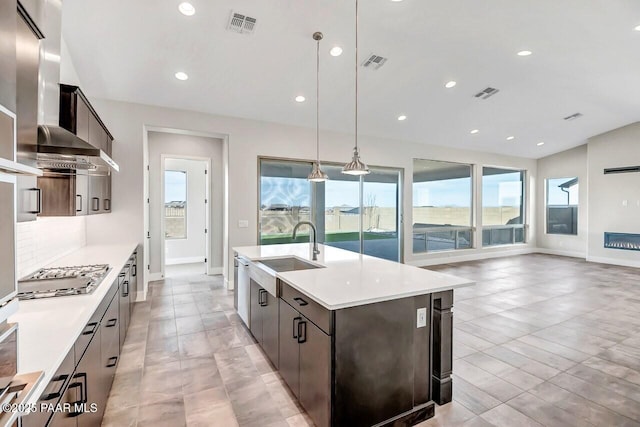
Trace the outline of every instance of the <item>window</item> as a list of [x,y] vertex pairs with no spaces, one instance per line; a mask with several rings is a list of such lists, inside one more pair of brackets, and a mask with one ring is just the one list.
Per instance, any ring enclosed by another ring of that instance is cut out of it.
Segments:
[[187,205],[187,175],[185,171],[165,170],[164,179],[165,177],[165,207],[164,211],[165,227],[165,239],[187,239],[186,213]]
[[[328,164],[323,163],[322,168],[331,177],[326,183],[310,183],[307,178],[312,166],[312,162],[260,159],[260,211],[259,242],[263,245],[294,242],[292,238],[293,227],[300,221],[311,221],[317,226],[318,242],[359,253],[397,261],[401,258],[401,245],[399,232],[401,171],[397,169],[371,167],[371,174],[361,177],[341,174],[342,165]],[[295,242],[308,242],[309,238],[309,228],[301,227]]]
[[[311,217],[312,188],[310,182],[306,180],[311,167],[310,163],[289,161],[271,160],[262,160],[260,164],[260,244],[263,245],[295,242],[292,238],[293,227],[300,221],[309,221]],[[309,231],[306,227],[300,229],[296,242],[308,242]]]
[[413,253],[473,248],[472,178],[472,166],[468,164],[463,164],[439,161],[414,159],[413,167]]
[[577,235],[578,209],[578,201],[579,185],[577,176],[572,178],[558,178],[546,180],[547,228],[547,234],[556,234]]
[[482,234],[483,246],[489,246],[521,243],[525,243],[524,192],[524,183],[525,171],[514,170],[489,167],[483,167],[482,196],[483,203],[482,214],[482,221],[483,229]]

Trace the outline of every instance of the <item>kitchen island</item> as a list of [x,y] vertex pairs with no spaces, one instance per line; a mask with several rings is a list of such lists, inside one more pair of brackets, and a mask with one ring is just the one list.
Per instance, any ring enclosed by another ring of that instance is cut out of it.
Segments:
[[315,261],[310,243],[279,245],[236,247],[236,306],[241,317],[267,356],[317,426],[413,425],[433,416],[435,404],[451,402],[452,320],[453,289],[473,285],[472,281],[322,245]]

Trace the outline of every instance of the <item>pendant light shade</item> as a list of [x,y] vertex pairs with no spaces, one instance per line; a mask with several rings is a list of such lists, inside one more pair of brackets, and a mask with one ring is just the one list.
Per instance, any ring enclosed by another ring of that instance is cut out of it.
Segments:
[[343,174],[354,175],[365,175],[370,173],[370,171],[366,164],[361,161],[360,158],[358,148],[358,70],[359,66],[358,59],[358,0],[355,0],[355,16],[356,20],[355,25],[355,143],[352,160],[343,167],[342,172]]
[[361,161],[357,147],[355,147],[352,160],[343,167],[342,173],[350,175],[365,175],[371,173],[367,165]]
[[323,182],[328,180],[328,175],[321,170],[320,162],[319,149],[320,144],[319,131],[319,66],[320,60],[319,53],[320,49],[319,46],[324,34],[320,32],[315,32],[312,37],[316,42],[317,47],[316,52],[316,58],[317,62],[316,73],[317,86],[316,95],[316,145],[317,153],[316,160],[313,165],[311,173],[308,175],[307,179],[312,182]]

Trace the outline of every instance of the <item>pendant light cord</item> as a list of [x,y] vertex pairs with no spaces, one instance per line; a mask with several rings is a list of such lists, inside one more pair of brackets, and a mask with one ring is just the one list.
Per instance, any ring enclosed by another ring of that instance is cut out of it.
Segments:
[[357,153],[358,147],[358,0],[355,0],[355,16],[356,20],[355,25],[355,150]]
[[320,91],[319,86],[320,61],[319,47],[320,43],[320,38],[317,41],[317,76],[316,111],[316,135],[317,157],[317,163],[319,167],[320,162],[319,149],[319,95]]

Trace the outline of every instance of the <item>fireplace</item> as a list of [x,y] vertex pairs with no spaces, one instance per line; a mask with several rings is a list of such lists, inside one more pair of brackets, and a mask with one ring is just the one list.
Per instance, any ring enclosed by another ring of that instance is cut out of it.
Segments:
[[606,248],[626,250],[640,251],[640,234],[620,233],[604,232],[604,247]]

